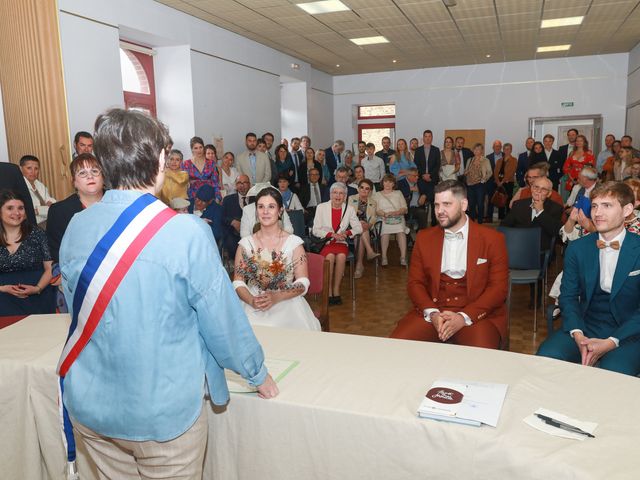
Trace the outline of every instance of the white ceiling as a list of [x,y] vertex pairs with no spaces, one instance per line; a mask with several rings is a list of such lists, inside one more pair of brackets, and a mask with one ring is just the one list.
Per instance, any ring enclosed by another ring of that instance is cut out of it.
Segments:
[[[156,0],[164,4],[308,62],[316,69],[335,75],[443,66],[626,52],[630,51],[640,40],[640,0],[457,0],[457,6],[447,8],[441,0],[341,0],[352,10],[311,16],[295,5],[310,0]],[[583,23],[577,26],[540,29],[541,19],[578,16],[585,15]],[[359,47],[352,43],[348,38],[384,35],[391,43]],[[571,50],[565,52],[535,53],[538,46],[572,44]]]

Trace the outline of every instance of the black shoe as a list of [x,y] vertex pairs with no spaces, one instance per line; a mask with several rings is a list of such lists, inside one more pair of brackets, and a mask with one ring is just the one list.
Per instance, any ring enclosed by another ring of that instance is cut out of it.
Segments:
[[341,296],[335,296],[334,299],[334,305],[341,305],[342,303],[342,301]]

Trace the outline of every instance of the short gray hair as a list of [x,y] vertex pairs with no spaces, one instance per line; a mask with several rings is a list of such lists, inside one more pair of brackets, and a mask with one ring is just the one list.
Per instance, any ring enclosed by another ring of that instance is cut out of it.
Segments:
[[330,189],[330,193],[331,193],[335,190],[339,189],[343,191],[346,194],[348,192],[348,188],[347,187],[344,183],[340,182],[335,182],[331,185]]
[[580,172],[580,176],[581,175],[588,179],[593,180],[597,180],[598,176],[597,169],[589,165],[585,165]]
[[341,146],[339,147],[344,147],[345,145],[344,141],[339,139],[334,141],[334,145]]

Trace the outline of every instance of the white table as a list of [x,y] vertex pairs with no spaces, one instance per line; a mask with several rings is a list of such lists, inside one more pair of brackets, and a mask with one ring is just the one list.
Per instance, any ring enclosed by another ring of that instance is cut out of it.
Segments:
[[[443,478],[460,479],[626,479],[640,476],[640,379],[522,354],[380,338],[265,328],[255,329],[268,357],[297,360],[301,363],[280,383],[281,393],[277,399],[266,401],[252,395],[234,394],[224,414],[209,411],[210,436],[205,465],[205,478],[226,480],[264,478],[268,480],[295,479],[391,479]],[[0,479],[62,479],[63,451],[57,423],[55,367],[66,333],[68,316],[33,316],[0,331]],[[498,427],[473,427],[418,419],[414,413],[423,394],[436,378],[447,377],[510,384]],[[541,406],[599,424],[595,438],[580,442],[553,437],[534,430],[521,420]],[[82,455],[79,460],[83,480],[92,477],[85,471]]]

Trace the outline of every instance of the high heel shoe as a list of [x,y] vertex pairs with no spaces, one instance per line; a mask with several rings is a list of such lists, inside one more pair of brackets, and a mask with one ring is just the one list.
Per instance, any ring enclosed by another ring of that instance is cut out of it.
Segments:
[[375,252],[371,253],[373,254],[367,254],[367,260],[373,260],[378,257],[380,256],[380,254]]

